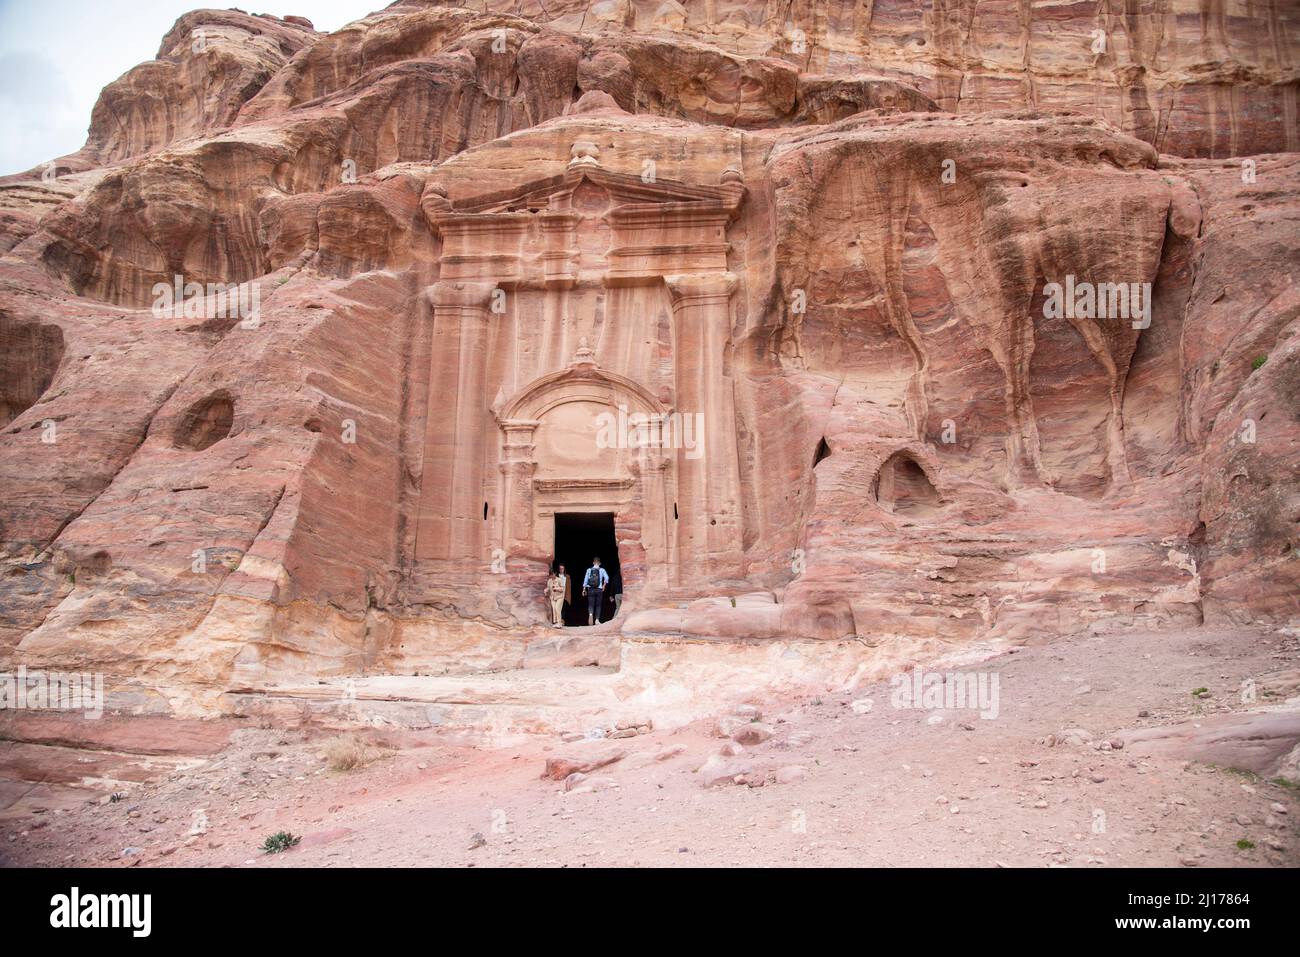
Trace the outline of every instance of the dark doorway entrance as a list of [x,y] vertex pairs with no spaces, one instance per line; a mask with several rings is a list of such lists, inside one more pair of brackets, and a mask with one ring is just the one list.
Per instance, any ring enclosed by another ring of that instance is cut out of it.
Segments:
[[609,576],[609,584],[605,591],[599,618],[601,622],[610,620],[614,614],[614,595],[622,593],[622,585],[613,513],[556,513],[555,518],[555,563],[566,565],[566,572],[572,576],[572,603],[565,609],[564,624],[574,626],[587,624],[587,600],[581,594],[583,577],[597,555]]

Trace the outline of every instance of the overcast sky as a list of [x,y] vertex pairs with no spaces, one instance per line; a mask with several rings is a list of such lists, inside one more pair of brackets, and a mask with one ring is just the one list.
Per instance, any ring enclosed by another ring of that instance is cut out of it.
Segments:
[[[100,90],[132,67],[155,56],[162,38],[182,13],[203,7],[226,8],[219,2],[205,4],[200,0],[0,0],[0,175],[26,170],[46,161],[78,150],[84,143],[92,109]],[[286,0],[288,6],[277,8],[249,7],[249,12],[304,16],[312,21],[318,30],[334,30],[388,4],[391,0]]]

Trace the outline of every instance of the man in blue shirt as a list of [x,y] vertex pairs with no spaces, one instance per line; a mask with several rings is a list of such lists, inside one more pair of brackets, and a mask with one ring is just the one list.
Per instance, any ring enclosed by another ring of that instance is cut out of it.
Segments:
[[599,619],[602,603],[604,589],[609,581],[609,575],[601,566],[600,557],[594,557],[592,565],[585,573],[583,583],[582,594],[587,597],[589,614],[588,619],[589,626],[595,624]]

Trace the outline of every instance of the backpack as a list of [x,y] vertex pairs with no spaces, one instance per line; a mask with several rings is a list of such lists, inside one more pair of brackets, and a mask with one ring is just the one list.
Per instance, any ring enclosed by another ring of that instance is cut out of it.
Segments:
[[593,567],[587,570],[584,582],[584,588],[591,590],[599,590],[601,587],[601,569]]

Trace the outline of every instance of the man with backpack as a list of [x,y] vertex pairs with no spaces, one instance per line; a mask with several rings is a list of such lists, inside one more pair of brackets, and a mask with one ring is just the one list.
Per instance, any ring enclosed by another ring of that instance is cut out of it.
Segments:
[[588,622],[589,626],[597,623],[602,607],[602,601],[605,587],[609,582],[609,575],[601,565],[600,557],[594,557],[591,567],[586,571],[583,583],[582,594],[587,597],[588,607]]

